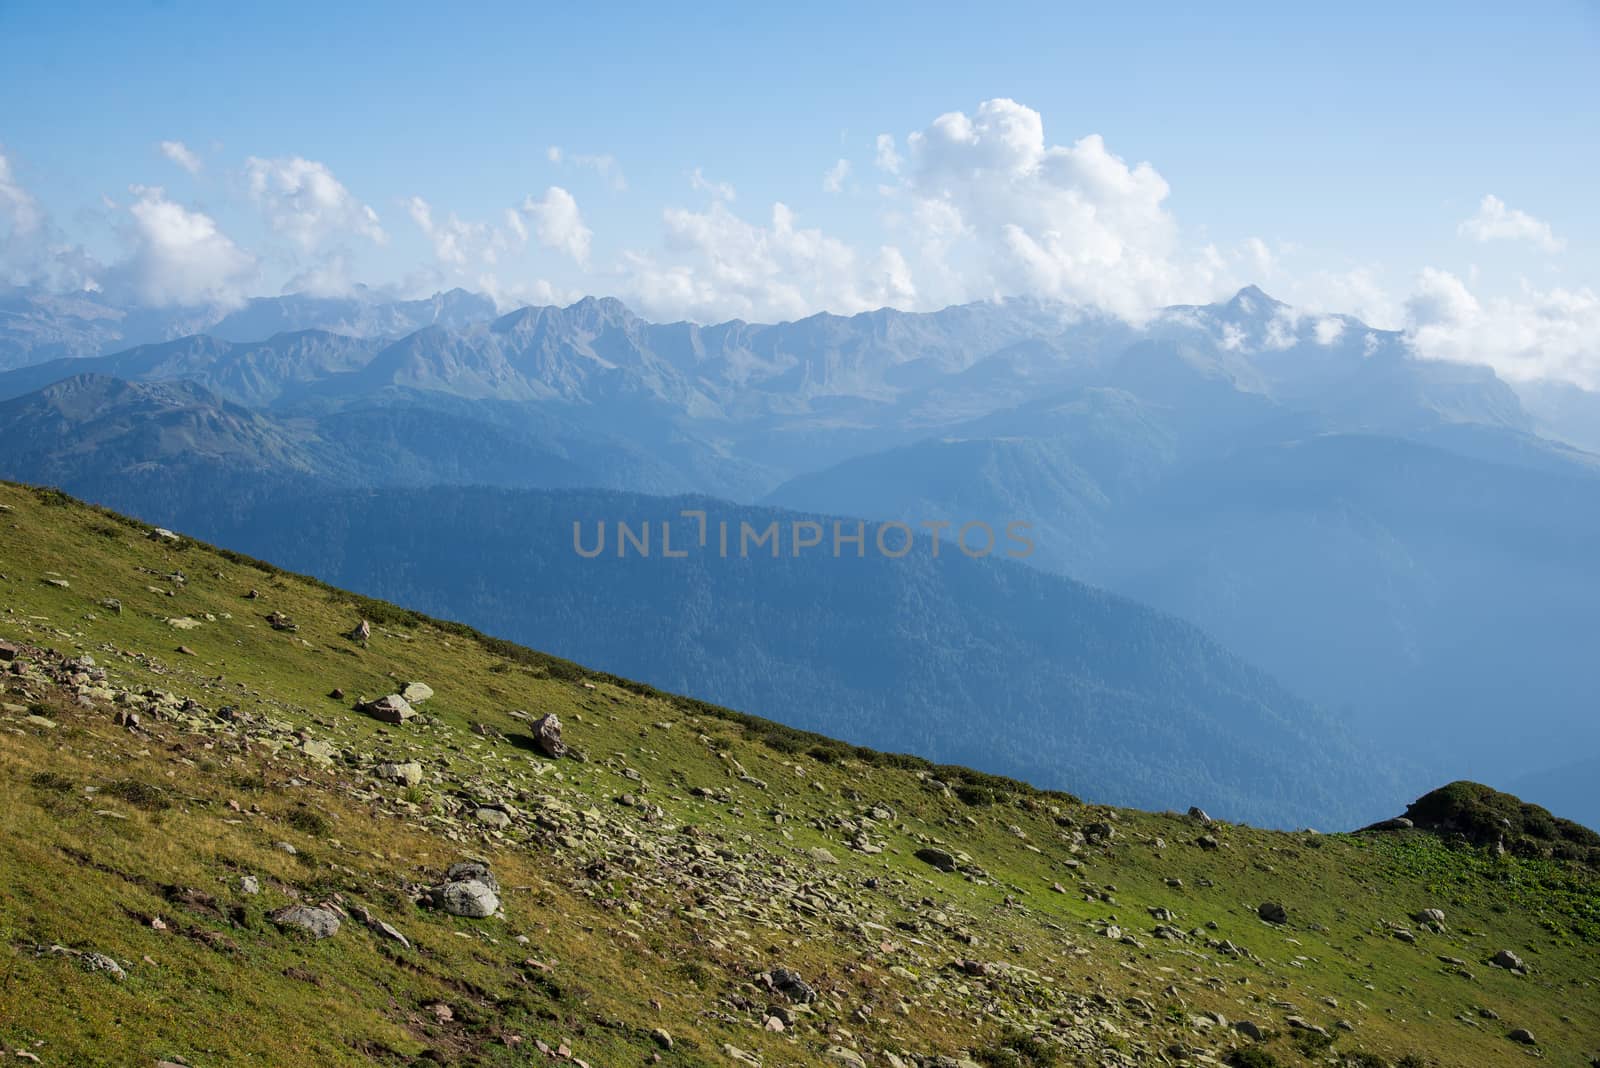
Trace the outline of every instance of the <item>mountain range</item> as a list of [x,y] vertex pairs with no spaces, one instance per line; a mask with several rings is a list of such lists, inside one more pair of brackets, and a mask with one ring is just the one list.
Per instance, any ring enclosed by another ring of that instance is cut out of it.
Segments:
[[[296,514],[299,499],[369,503],[382,516],[365,535],[381,557],[427,487],[483,485],[526,492],[526,499],[485,513],[507,523],[551,507],[536,491],[588,488],[655,495],[702,494],[728,502],[880,521],[1030,523],[1037,550],[1026,564],[1089,583],[1192,622],[1292,693],[1342,719],[1354,738],[1422,774],[1513,780],[1533,800],[1571,777],[1561,770],[1600,751],[1589,613],[1600,586],[1591,558],[1600,530],[1600,462],[1582,448],[1593,394],[1543,383],[1513,388],[1485,368],[1417,359],[1402,336],[1341,316],[1303,314],[1250,287],[1219,304],[1169,308],[1139,327],[1086,309],[1020,299],[916,314],[888,310],[775,324],[651,324],[610,298],[495,315],[483,300],[459,292],[411,303],[274,298],[215,319],[205,333],[122,348],[86,333],[57,360],[37,343],[0,376],[0,473],[55,484],[161,522],[248,539],[244,519]],[[409,575],[404,596],[446,614],[478,618],[474,597],[444,579],[458,554],[510,575],[523,558],[446,511],[426,520],[428,550],[450,565]],[[637,659],[639,634],[584,640],[582,655],[697,692],[697,680]],[[802,665],[825,694],[849,668],[841,650],[814,650]],[[57,322],[56,336],[99,319],[33,299],[27,322]],[[307,547],[307,567],[362,589],[365,577]],[[683,590],[660,587],[649,618],[664,619]],[[771,709],[768,697],[735,688],[716,693]]]

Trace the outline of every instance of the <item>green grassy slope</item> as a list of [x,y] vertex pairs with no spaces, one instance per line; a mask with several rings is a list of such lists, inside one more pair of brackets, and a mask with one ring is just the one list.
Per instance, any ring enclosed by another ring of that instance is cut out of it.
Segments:
[[[0,483],[0,644],[0,785],[0,1062],[87,1065],[525,1064],[666,1065],[1131,1065],[1168,1063],[1349,1064],[1587,1064],[1600,1049],[1600,878],[1579,863],[1450,848],[1430,834],[1296,835],[1097,806],[971,773],[860,751],[625,683],[189,542],[152,538],[144,527],[47,492]],[[484,858],[500,882],[501,915],[465,920],[417,904],[450,863]],[[435,691],[405,726],[385,726],[352,707],[417,679]],[[323,941],[275,925],[268,915],[290,904],[329,905],[345,918]],[[553,711],[582,759],[550,760],[531,749],[527,718]],[[378,780],[375,764],[413,759],[424,768],[415,787]],[[768,982],[777,967],[796,970],[817,995],[801,1004]],[[914,855],[931,847],[954,853],[961,869],[943,872]],[[404,947],[359,922],[362,908],[404,934]],[[1487,963],[1502,948],[1527,961],[1525,975]],[[366,644],[343,637],[363,616],[374,624]],[[1258,905],[1284,905],[1287,924],[1264,923]],[[1445,912],[1437,931],[1412,918],[1425,907]],[[123,976],[95,969],[93,952],[117,961]],[[492,804],[510,820],[494,828],[478,810]],[[274,611],[295,621],[293,632],[268,625]]]

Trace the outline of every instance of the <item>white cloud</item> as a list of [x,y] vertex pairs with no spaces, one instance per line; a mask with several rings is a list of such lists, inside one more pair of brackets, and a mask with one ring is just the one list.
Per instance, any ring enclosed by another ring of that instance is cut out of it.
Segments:
[[[583,268],[588,267],[592,232],[584,223],[575,199],[566,189],[551,185],[540,200],[530,196],[524,201],[521,211],[532,221],[535,233],[542,245],[562,252]],[[526,238],[526,229],[520,226],[520,221],[513,216],[513,222],[520,234]]]
[[[465,222],[453,213],[442,220],[435,220],[431,205],[421,196],[413,196],[404,203],[413,221],[432,244],[436,259],[441,263],[454,268],[464,268],[477,263],[494,264],[506,242],[488,224]],[[520,233],[525,240],[526,231],[517,220]]]
[[1480,243],[1500,240],[1528,242],[1548,253],[1560,252],[1566,243],[1554,234],[1550,224],[1517,209],[1513,209],[1493,194],[1484,196],[1475,214],[1459,224],[1458,234]]
[[1238,281],[1233,261],[1250,261],[1254,245],[1229,255],[1210,248],[1187,253],[1180,247],[1177,223],[1164,206],[1169,185],[1149,163],[1130,165],[1111,152],[1099,135],[1090,134],[1067,146],[1047,143],[1040,113],[1006,98],[984,101],[973,116],[950,111],[907,139],[909,159],[899,161],[892,139],[879,139],[880,167],[902,174],[901,190],[918,202],[915,218],[941,217],[942,261],[919,263],[918,268],[959,280],[959,291],[939,294],[942,301],[998,293],[1027,293],[1098,306],[1137,321],[1164,304],[1210,300]]
[[851,163],[846,159],[841,158],[823,174],[822,189],[826,192],[835,194],[843,192],[845,183],[851,172]]
[[171,201],[160,187],[132,186],[135,199],[127,208],[132,220],[129,232],[133,247],[130,257],[117,272],[142,302],[157,306],[238,303],[245,294],[245,287],[257,279],[257,259],[236,245],[209,216]]
[[753,223],[737,216],[722,198],[702,212],[673,208],[664,213],[666,262],[636,251],[625,256],[624,269],[636,300],[649,314],[684,315],[703,321],[737,318],[768,320],[799,318],[821,309],[847,314],[888,305],[914,306],[917,294],[904,256],[891,245],[865,256],[843,240],[797,225],[793,212],[783,203],[774,204],[768,224]]
[[550,162],[557,164],[570,163],[571,165],[592,170],[608,185],[616,192],[625,192],[628,187],[626,178],[617,159],[609,153],[591,154],[568,154],[560,146],[552,145],[547,150],[547,157]]
[[173,140],[164,140],[159,143],[159,149],[166,158],[193,176],[201,171],[203,165],[201,159],[181,141]]
[[732,201],[736,199],[736,191],[731,183],[710,180],[705,177],[701,168],[695,167],[690,176],[690,184],[693,189],[710,193],[715,200]]
[[380,244],[386,243],[387,237],[374,210],[356,199],[323,163],[298,157],[267,159],[249,156],[244,167],[249,195],[275,231],[293,242],[304,252],[311,252],[333,238],[349,234]]
[[877,135],[875,162],[879,169],[891,175],[898,175],[903,164],[903,160],[897,150],[895,138],[890,134],[885,133]]
[[1318,344],[1325,346],[1330,346],[1336,343],[1344,333],[1345,323],[1342,319],[1336,316],[1326,316],[1317,319],[1314,326],[1314,336]]
[[1590,388],[1600,388],[1600,295],[1588,288],[1539,290],[1525,284],[1515,296],[1481,299],[1454,273],[1430,267],[1421,272],[1413,295],[1407,304],[1407,337],[1420,356],[1491,365],[1501,376],[1515,380],[1554,378],[1575,381]]
[[43,222],[43,215],[35,199],[14,176],[9,158],[0,151],[0,220],[7,228],[8,243],[38,232]]

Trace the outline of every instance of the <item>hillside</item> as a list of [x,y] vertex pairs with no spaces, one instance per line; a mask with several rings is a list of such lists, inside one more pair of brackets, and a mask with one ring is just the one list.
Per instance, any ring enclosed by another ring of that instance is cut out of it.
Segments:
[[[927,540],[903,557],[832,555],[828,545],[796,555],[786,534],[781,552],[739,556],[739,532],[814,520],[831,532],[827,517],[737,506],[702,498],[659,498],[592,491],[520,492],[447,487],[272,499],[225,515],[194,514],[195,533],[357,591],[453,618],[606,670],[864,745],[918,753],[1141,807],[1203,808],[1274,827],[1357,825],[1395,810],[1426,783],[1399,756],[1357,743],[1340,724],[1183,622],[1095,589],[1000,558],[970,560],[949,544],[936,559]],[[708,547],[671,560],[661,557],[661,524],[670,523],[679,552],[694,544],[698,527],[685,508],[708,513]],[[617,555],[618,522],[655,532],[655,556]],[[611,533],[605,554],[587,560],[573,550],[574,522],[591,542],[601,524]],[[719,555],[716,532],[726,522],[731,535],[729,558]]]
[[[451,1064],[957,1066],[1195,1063],[1483,1066],[1524,1062],[1590,1063],[1600,1051],[1600,885],[1591,851],[1542,847],[1550,817],[1480,789],[1451,788],[1415,807],[1449,829],[1453,814],[1512,813],[1529,844],[1506,851],[1404,827],[1355,835],[1270,832],[1188,816],[1114,809],[913,758],[884,756],[659,692],[337,590],[36,490],[0,484],[0,797],[0,1049],[23,1064]],[[354,707],[414,683],[419,715],[390,726]],[[534,722],[557,715],[569,752],[552,760]]]

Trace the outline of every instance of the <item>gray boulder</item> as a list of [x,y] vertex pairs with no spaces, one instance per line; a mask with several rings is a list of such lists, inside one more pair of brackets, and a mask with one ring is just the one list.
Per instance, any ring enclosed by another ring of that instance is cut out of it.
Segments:
[[416,715],[415,711],[404,697],[398,694],[391,694],[375,700],[367,702],[359,706],[360,710],[383,722],[399,726]]
[[316,906],[294,905],[277,910],[269,915],[269,920],[281,928],[305,930],[317,939],[329,938],[338,932],[340,922],[338,914],[331,909]]

